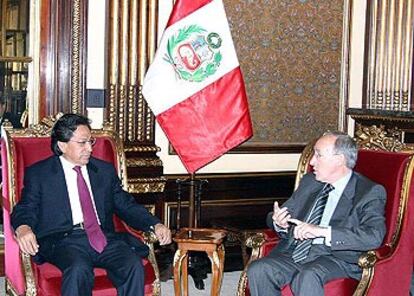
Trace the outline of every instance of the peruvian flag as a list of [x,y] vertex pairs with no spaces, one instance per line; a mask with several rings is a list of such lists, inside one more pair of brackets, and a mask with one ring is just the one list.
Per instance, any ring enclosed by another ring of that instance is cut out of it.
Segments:
[[177,0],[163,35],[153,62],[150,66],[144,80],[142,92],[160,125],[189,173],[193,173],[202,167],[243,142],[252,136],[252,127],[244,84],[239,64],[229,28],[222,0]]

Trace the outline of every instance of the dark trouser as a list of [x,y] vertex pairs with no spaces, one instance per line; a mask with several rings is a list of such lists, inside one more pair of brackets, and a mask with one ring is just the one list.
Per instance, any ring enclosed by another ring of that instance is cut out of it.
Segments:
[[271,252],[268,256],[259,259],[251,263],[247,271],[248,280],[251,296],[257,296],[270,295],[274,296],[281,295],[281,289],[286,285],[290,284],[292,291],[295,296],[317,296],[324,295],[324,284],[329,281],[337,278],[350,277],[358,267],[341,261],[334,257],[323,252],[324,246],[313,246],[309,257],[302,263],[295,263],[292,259],[290,253]]
[[109,278],[117,289],[118,295],[125,296],[144,296],[144,270],[140,256],[123,240],[107,237],[108,244],[100,255],[90,245],[84,231],[78,229],[60,241],[54,246],[50,256],[45,257],[47,261],[55,265],[62,271],[63,275],[61,292],[63,296],[85,296],[92,295],[92,291],[94,283],[94,278],[93,267],[105,268]]
[[411,276],[411,283],[410,292],[410,296],[414,296],[414,269],[413,272]]

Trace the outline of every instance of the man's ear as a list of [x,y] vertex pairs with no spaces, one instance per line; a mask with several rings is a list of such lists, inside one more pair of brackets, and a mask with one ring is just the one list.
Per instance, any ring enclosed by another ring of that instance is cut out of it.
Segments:
[[58,141],[57,144],[59,148],[62,152],[63,153],[67,152],[66,151],[66,149],[67,143]]
[[337,159],[339,159],[341,165],[346,166],[346,159],[344,154],[340,154],[339,156],[341,156]]

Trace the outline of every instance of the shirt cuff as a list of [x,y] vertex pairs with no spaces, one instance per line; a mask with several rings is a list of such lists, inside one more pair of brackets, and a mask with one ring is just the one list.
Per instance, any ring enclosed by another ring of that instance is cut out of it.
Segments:
[[328,229],[327,236],[325,238],[325,245],[330,247],[331,245],[332,232],[332,228],[331,226],[327,226],[327,231]]

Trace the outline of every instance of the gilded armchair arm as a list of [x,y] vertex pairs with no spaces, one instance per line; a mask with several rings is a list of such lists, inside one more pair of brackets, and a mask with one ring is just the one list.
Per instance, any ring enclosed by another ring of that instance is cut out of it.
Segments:
[[252,234],[246,238],[246,242],[245,245],[250,248],[252,248],[252,252],[250,257],[244,269],[241,274],[238,285],[237,294],[237,296],[245,296],[245,294],[247,283],[247,269],[250,263],[255,260],[261,257],[261,249],[262,245],[266,242],[266,237],[265,233],[261,232],[258,233]]
[[148,231],[150,232],[144,232],[143,235],[144,239],[144,243],[149,247],[149,252],[148,259],[150,262],[154,270],[155,276],[156,278],[153,285],[153,296],[157,296],[161,295],[161,291],[160,276],[159,270],[155,255],[154,245],[158,240],[154,232],[152,231]]
[[24,274],[25,280],[26,289],[25,292],[25,296],[36,296],[37,294],[36,284],[33,269],[32,267],[31,256],[22,252],[20,252]]
[[155,280],[153,284],[153,296],[157,296],[161,295],[161,291],[160,276],[159,270],[155,255],[154,242],[155,244],[158,240],[154,232],[152,231],[144,232],[136,230],[130,227],[126,224],[124,223],[125,228],[126,227],[127,231],[137,237],[140,237],[147,246],[148,246],[149,250],[149,254],[147,259],[148,259],[154,270],[155,276]]
[[158,239],[153,231],[148,231],[150,232],[143,232],[144,242],[147,244],[153,244],[157,242],[158,240]]
[[376,251],[369,251],[361,255],[358,261],[358,265],[363,269],[368,269],[373,267],[377,261]]
[[362,274],[361,279],[354,293],[354,296],[364,295],[369,287],[372,281],[374,273],[374,267],[377,262],[385,259],[391,256],[394,250],[391,246],[387,244],[382,246],[375,250],[371,250],[363,254],[359,257],[358,264],[362,269]]
[[264,233],[260,233],[262,232],[254,234],[253,234],[247,237],[246,242],[246,246],[252,249],[252,252],[249,260],[247,265],[252,261],[258,259],[261,254],[260,253],[261,250],[260,249],[264,242],[266,241]]
[[362,269],[362,274],[361,279],[353,295],[354,296],[360,296],[364,295],[372,280],[373,274],[373,268],[377,260],[376,251],[372,250],[365,253],[364,253],[359,257],[358,264]]

